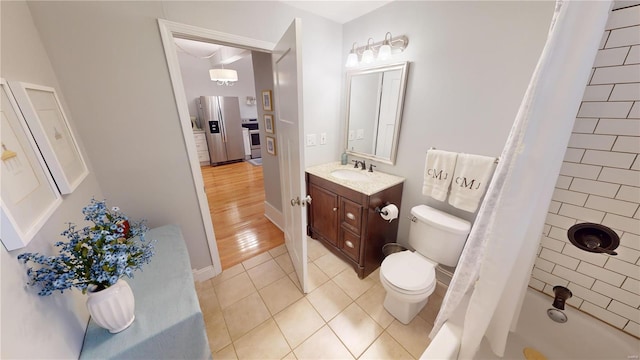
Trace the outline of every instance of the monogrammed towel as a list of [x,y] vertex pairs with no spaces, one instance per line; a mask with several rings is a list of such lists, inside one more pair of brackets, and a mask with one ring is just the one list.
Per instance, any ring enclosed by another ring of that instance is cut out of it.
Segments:
[[456,163],[457,153],[450,152],[434,149],[427,150],[425,164],[423,188],[422,193],[435,199],[441,201],[445,200],[451,183]]
[[475,212],[486,189],[489,181],[492,175],[495,164],[495,158],[477,155],[465,154],[458,154],[455,170],[452,181],[451,187],[451,191],[448,202],[455,207],[470,212]]

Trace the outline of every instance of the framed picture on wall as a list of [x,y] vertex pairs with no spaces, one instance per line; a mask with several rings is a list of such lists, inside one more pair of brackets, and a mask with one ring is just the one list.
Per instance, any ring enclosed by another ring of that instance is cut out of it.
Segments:
[[268,154],[275,156],[277,155],[276,151],[276,147],[275,138],[270,136],[266,136],[266,149]]
[[0,122],[1,154],[0,169],[2,176],[0,187],[1,211],[0,238],[8,251],[14,250],[26,246],[62,202],[61,196],[34,139],[6,81],[0,79],[1,102],[0,107]]
[[274,134],[274,128],[273,115],[271,114],[265,114],[264,117],[265,131],[268,133]]
[[272,93],[271,90],[265,90],[263,91],[262,92],[262,96],[263,110],[266,111],[273,111],[272,97]]
[[10,82],[9,86],[43,156],[61,194],[67,194],[72,193],[88,174],[88,169],[54,88],[20,82]]

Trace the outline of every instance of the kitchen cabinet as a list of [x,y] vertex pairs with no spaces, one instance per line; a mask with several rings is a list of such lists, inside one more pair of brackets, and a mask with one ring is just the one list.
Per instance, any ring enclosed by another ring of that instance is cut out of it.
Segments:
[[368,195],[367,194],[321,177],[307,172],[305,175],[308,194],[312,197],[311,203],[307,208],[308,221],[307,234],[313,238],[318,240],[331,251],[351,265],[355,270],[360,278],[364,278],[380,266],[383,259],[382,248],[385,243],[397,241],[398,220],[389,222],[381,218],[380,214],[376,212],[376,208],[381,208],[390,203],[395,204],[400,209],[403,185],[402,181]]
[[205,131],[193,131],[199,161],[201,165],[209,165],[210,161],[209,153],[207,144],[206,140]]

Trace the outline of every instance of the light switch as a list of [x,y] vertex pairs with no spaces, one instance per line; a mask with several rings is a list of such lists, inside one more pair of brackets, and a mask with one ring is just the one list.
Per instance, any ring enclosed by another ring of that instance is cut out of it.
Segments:
[[307,146],[315,146],[316,144],[316,134],[307,134],[306,143]]
[[321,133],[320,136],[320,143],[321,145],[325,145],[327,141],[327,133]]
[[348,140],[355,140],[355,131],[351,130],[349,130],[348,135]]

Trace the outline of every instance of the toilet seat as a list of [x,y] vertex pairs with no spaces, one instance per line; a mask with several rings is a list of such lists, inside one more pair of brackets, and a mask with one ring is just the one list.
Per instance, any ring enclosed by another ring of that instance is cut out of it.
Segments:
[[426,293],[430,293],[436,286],[435,275],[435,264],[412,251],[408,250],[391,254],[384,259],[381,266],[380,273],[388,285],[392,286],[397,292],[409,295],[414,295]]

